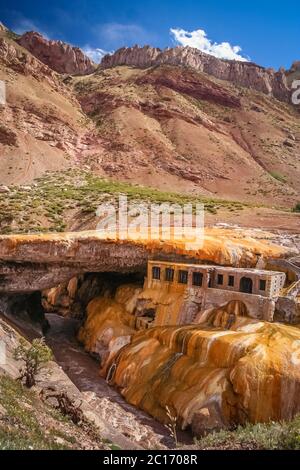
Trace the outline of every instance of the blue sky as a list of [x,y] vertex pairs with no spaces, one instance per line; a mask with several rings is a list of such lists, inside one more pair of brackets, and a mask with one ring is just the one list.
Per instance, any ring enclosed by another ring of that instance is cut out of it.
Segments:
[[7,3],[1,2],[0,11],[0,21],[18,32],[35,29],[52,39],[60,39],[88,50],[92,53],[97,48],[107,51],[112,51],[125,45],[148,44],[162,48],[176,44],[190,44],[218,56],[248,58],[259,64],[276,68],[282,66],[289,67],[294,60],[300,60],[300,2],[292,0],[288,2],[265,0],[240,1],[234,0],[220,0],[213,2],[198,0],[131,0],[89,1],[75,0],[53,0],[43,3],[32,0],[21,1],[15,0],[10,9]]

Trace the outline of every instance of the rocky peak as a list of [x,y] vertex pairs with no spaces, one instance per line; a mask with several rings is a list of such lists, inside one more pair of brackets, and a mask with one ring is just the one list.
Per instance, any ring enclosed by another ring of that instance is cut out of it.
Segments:
[[83,52],[80,48],[72,46],[61,41],[48,40],[40,34],[36,32],[27,32],[21,36],[18,42],[21,46],[25,48],[32,54],[42,62],[58,73],[64,73],[72,75],[84,75],[92,73],[95,71],[95,65]]
[[292,72],[300,72],[300,61],[295,61],[292,65],[291,69],[289,70]]
[[140,67],[149,67],[156,64],[160,59],[159,59],[162,54],[161,49],[148,46],[141,47],[137,46],[131,47],[125,47],[118,49],[115,53],[104,56],[101,62],[101,68],[107,68],[112,67],[116,65],[126,65]]
[[135,46],[128,48],[124,48],[117,50],[114,54],[105,56],[101,63],[101,68],[108,68],[119,65],[125,65],[137,67],[150,67],[165,64],[191,67],[198,71],[206,73],[222,80],[226,80],[232,82],[236,85],[250,88],[285,101],[289,100],[290,90],[283,70],[276,72],[271,69],[267,69],[250,62],[244,62],[225,60],[219,59],[211,55],[206,54],[195,48],[178,46],[174,48],[169,48],[162,50],[148,46],[141,47]]
[[291,87],[293,86],[293,82],[300,79],[300,60],[293,62],[290,69],[285,71],[285,73],[288,82]]
[[8,31],[8,30],[2,22],[0,20],[0,31],[4,32]]

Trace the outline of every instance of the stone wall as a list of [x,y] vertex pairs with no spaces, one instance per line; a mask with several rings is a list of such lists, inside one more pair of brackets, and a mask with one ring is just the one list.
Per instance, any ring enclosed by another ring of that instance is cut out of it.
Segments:
[[224,305],[232,301],[240,301],[246,306],[249,317],[263,320],[268,321],[273,321],[275,308],[275,300],[255,295],[236,292],[230,292],[222,290],[216,289],[207,289],[203,296],[202,311],[206,310]]

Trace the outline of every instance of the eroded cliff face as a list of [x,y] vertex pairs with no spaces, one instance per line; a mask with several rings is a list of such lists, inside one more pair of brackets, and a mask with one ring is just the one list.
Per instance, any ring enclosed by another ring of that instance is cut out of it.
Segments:
[[175,294],[172,299],[166,295],[165,302],[161,302],[161,312],[157,326],[148,330],[137,331],[138,319],[133,315],[143,295],[142,290],[134,285],[125,285],[117,290],[115,297],[105,296],[93,300],[87,308],[87,319],[79,334],[79,338],[84,344],[86,349],[100,358],[101,363],[100,374],[118,388],[127,401],[144,410],[163,423],[168,423],[167,408],[177,417],[179,426],[184,429],[190,426],[196,435],[201,435],[210,430],[223,428],[233,424],[250,422],[254,423],[291,418],[300,411],[300,328],[262,322],[248,318],[244,304],[233,302],[211,311],[198,319],[199,323],[185,326],[174,326],[171,319],[162,327],[164,313],[168,310],[168,301],[176,307],[178,300]]
[[189,47],[179,47],[162,50],[148,46],[142,47],[135,46],[130,48],[124,48],[120,49],[111,55],[106,55],[101,62],[101,67],[106,68],[121,65],[126,65],[138,67],[149,67],[164,64],[183,66],[188,66],[222,80],[226,80],[232,82],[237,85],[257,90],[268,95],[272,95],[278,99],[285,101],[289,100],[290,92],[284,70],[276,72],[271,69],[266,69],[253,63],[236,61],[222,60],[202,52],[197,49]]
[[25,51],[18,47],[4,36],[0,38],[0,59],[1,65],[8,66],[13,70],[26,76],[31,76],[38,81],[44,80],[54,91],[62,91],[70,97],[70,94],[67,89],[59,81],[56,73],[31,55],[25,53]]
[[0,30],[0,79],[6,83],[6,106],[0,106],[0,183],[19,184],[31,182],[36,178],[47,171],[63,171],[70,167],[70,160],[75,164],[91,152],[94,153],[95,147],[101,147],[99,136],[96,135],[94,127],[83,113],[77,99],[59,74],[11,39],[6,30]]
[[28,32],[23,34],[18,41],[20,45],[26,49],[42,62],[58,73],[76,75],[86,75],[94,72],[96,67],[94,63],[86,56],[80,48],[72,46],[61,41],[48,40],[39,33],[35,32]]

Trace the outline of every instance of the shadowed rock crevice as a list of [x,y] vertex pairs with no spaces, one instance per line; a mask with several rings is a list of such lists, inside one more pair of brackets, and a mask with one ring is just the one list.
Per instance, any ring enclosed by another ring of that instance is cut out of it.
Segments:
[[36,330],[43,335],[49,330],[49,324],[45,316],[45,312],[42,303],[42,293],[38,291],[33,293],[8,295],[0,294],[0,313],[17,324],[26,325],[29,330],[31,325],[35,331]]

